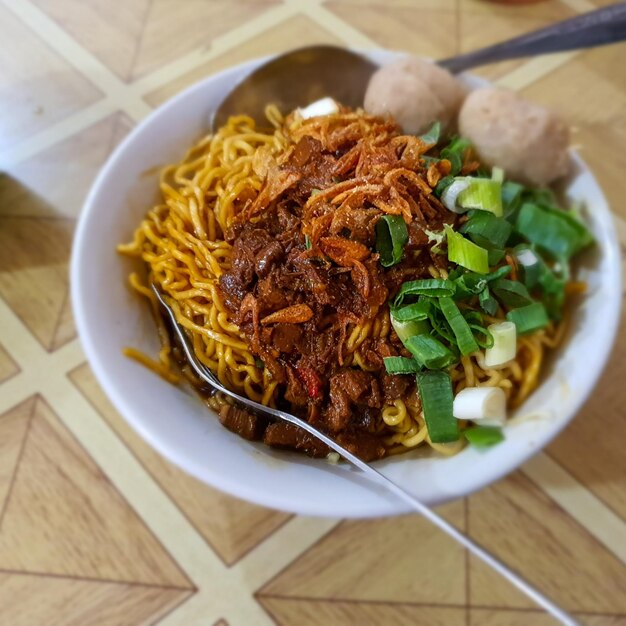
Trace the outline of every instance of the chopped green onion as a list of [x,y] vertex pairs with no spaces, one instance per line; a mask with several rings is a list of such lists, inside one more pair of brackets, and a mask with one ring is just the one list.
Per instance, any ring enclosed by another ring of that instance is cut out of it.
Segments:
[[517,333],[515,324],[509,321],[504,321],[489,325],[488,330],[491,334],[493,338],[493,346],[485,351],[485,363],[487,367],[495,367],[500,366],[514,359],[517,353]]
[[453,415],[453,396],[451,378],[446,372],[438,371],[429,371],[417,373],[417,383],[424,413],[424,417],[431,442],[436,443],[444,443],[459,440],[458,422]]
[[454,177],[459,174],[463,166],[464,154],[471,145],[468,139],[457,137],[451,141],[449,145],[441,151],[440,158],[449,160],[451,164],[451,173]]
[[489,249],[500,249],[505,247],[512,231],[512,225],[504,219],[497,217],[492,213],[484,211],[474,211],[467,222],[460,227],[459,231],[469,237],[473,242],[482,247]]
[[454,398],[453,413],[456,418],[462,420],[470,420],[486,426],[500,426],[504,424],[506,420],[506,395],[501,387],[467,387],[460,391]]
[[479,303],[482,309],[489,315],[493,316],[497,313],[498,307],[498,302],[491,296],[490,291],[487,285],[479,295]]
[[261,359],[257,358],[255,358],[255,366],[258,370],[259,369],[263,370],[265,366],[264,363]]
[[579,234],[580,244],[581,250],[593,244],[595,240],[591,232],[583,222],[577,207],[573,207],[569,210],[565,211],[555,208],[553,210],[558,212]]
[[518,246],[515,250],[515,255],[519,264],[523,269],[523,282],[530,290],[535,289],[541,291],[541,299],[552,319],[560,319],[565,298],[566,279],[557,276],[541,257],[531,248],[527,246]]
[[505,219],[514,222],[516,215],[521,203],[524,187],[520,184],[509,181],[505,181],[502,185],[501,197],[502,199],[503,211]]
[[487,250],[478,246],[470,241],[464,238],[462,234],[455,232],[450,226],[446,225],[445,228],[448,246],[448,260],[480,274],[487,274],[489,270],[488,255]]
[[417,320],[418,321],[427,320],[431,316],[432,304],[430,300],[422,296],[419,301],[399,308],[392,307],[391,314],[395,320],[403,322]]
[[392,375],[399,374],[406,374],[417,373],[423,369],[421,365],[414,359],[403,357],[386,357],[383,359],[385,367],[387,373]]
[[442,342],[428,334],[420,334],[410,337],[405,343],[406,347],[416,359],[420,363],[429,369],[443,369],[454,363],[458,360],[457,356],[446,346]]
[[489,426],[474,426],[463,431],[463,435],[470,444],[478,448],[486,448],[498,444],[504,440],[504,436],[500,428]]
[[439,340],[443,340],[447,345],[456,347],[456,338],[451,328],[440,309],[436,307],[433,307],[433,313],[430,318],[432,329],[431,335],[438,338]]
[[393,312],[391,315],[391,324],[399,338],[405,346],[409,339],[414,336],[429,332],[430,326],[427,321],[421,320],[402,321],[395,319]]
[[440,180],[437,184],[434,190],[435,195],[440,198],[444,193],[449,186],[453,183],[455,179],[454,176],[448,175]]
[[458,214],[463,213],[469,209],[461,207],[458,201],[460,194],[470,187],[470,181],[469,177],[455,179],[449,184],[441,194],[441,201],[447,209]]
[[485,278],[489,282],[493,282],[500,279],[505,278],[511,273],[512,269],[510,265],[505,265],[489,273]]
[[468,188],[460,193],[457,199],[457,204],[464,209],[477,209],[490,212],[497,216],[502,216],[503,212],[501,190],[502,184],[496,180],[481,178],[465,177],[470,183]]
[[534,204],[526,203],[521,208],[517,217],[516,226],[517,232],[533,244],[544,250],[557,260],[567,261],[576,253],[588,245],[588,239],[581,234],[570,222],[563,212],[551,211],[542,208]]
[[437,120],[431,127],[427,132],[419,137],[424,143],[435,146],[437,144],[440,138],[441,132],[441,124]]
[[479,295],[484,290],[487,285],[487,281],[485,275],[477,274],[473,272],[467,272],[454,280],[456,286],[455,299],[460,300],[468,298],[472,296]]
[[402,258],[404,247],[408,241],[409,237],[407,227],[402,216],[396,215],[385,215],[380,218],[376,224],[376,249],[380,256],[380,262],[383,267],[390,267],[398,263]]
[[319,194],[323,190],[315,188],[313,189],[312,190],[310,196],[313,197]]
[[523,283],[502,278],[491,282],[491,289],[497,298],[506,306],[512,308],[517,308],[525,306],[532,303],[532,299]]
[[501,249],[488,249],[488,261],[490,266],[494,266],[501,262],[504,257],[505,257],[506,251]]
[[549,319],[544,305],[538,302],[533,303],[523,307],[511,310],[507,314],[507,319],[515,324],[518,335],[527,334],[543,328],[549,324]]
[[305,235],[305,248],[308,250],[312,248],[312,244],[310,239],[308,235]]
[[422,280],[408,281],[403,283],[394,301],[394,306],[399,307],[402,303],[405,297],[410,296],[418,296],[441,297],[450,296],[454,294],[455,286],[453,282],[445,279],[420,279]]
[[[510,265],[505,265],[486,275],[482,274],[477,274],[470,271],[464,271],[460,268],[456,269],[462,271],[453,280],[455,287],[455,300],[463,299],[475,295],[479,295],[484,289],[488,283],[507,276],[511,271]],[[451,273],[449,279],[455,274]]]
[[452,330],[455,336],[460,353],[465,356],[478,351],[479,348],[470,328],[453,299],[449,297],[439,298],[439,305],[441,310]]

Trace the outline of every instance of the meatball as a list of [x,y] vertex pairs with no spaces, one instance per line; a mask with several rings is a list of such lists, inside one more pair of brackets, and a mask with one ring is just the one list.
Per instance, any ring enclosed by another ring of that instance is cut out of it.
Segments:
[[407,57],[377,70],[370,80],[364,99],[364,107],[367,112],[378,115],[391,114],[407,134],[419,134],[427,130],[433,122],[440,121],[444,129],[452,125],[465,95],[465,89],[449,72],[426,60],[414,57]]
[[552,112],[538,105],[528,102],[512,91],[493,87],[479,89],[470,93],[463,104],[459,117],[460,134],[472,142],[482,162],[488,165],[496,165],[504,169],[508,177],[520,182],[537,186],[545,185],[567,174],[570,162],[568,153],[569,135],[568,127]]

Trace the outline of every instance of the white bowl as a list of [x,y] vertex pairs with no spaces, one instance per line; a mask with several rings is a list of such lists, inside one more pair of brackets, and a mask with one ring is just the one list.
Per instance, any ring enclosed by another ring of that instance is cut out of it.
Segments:
[[[128,288],[127,277],[134,264],[114,252],[117,243],[129,241],[137,224],[157,198],[157,176],[152,168],[180,160],[189,146],[206,131],[209,114],[231,87],[262,61],[257,59],[205,79],[164,104],[136,127],[111,156],[94,183],[82,213],[75,238],[71,269],[72,295],[77,327],[88,359],[95,375],[119,412],[157,450],[193,476],[225,492],[262,505],[303,514],[338,517],[366,517],[403,513],[408,507],[346,465],[335,466],[297,454],[273,451],[261,444],[251,444],[222,427],[215,416],[191,391],[171,386],[121,353],[124,346],[134,346],[152,355],[158,352],[157,334],[146,303]],[[581,272],[591,288],[576,311],[567,343],[558,351],[541,385],[505,429],[506,441],[484,453],[469,447],[451,459],[413,453],[380,461],[375,466],[430,506],[463,496],[504,476],[546,445],[572,419],[590,393],[608,357],[616,333],[621,301],[620,255],[610,212],[601,190],[585,164],[575,156],[577,171],[568,187],[568,196],[586,203],[589,222],[600,245],[587,256]],[[369,54],[373,60],[384,64],[397,55],[380,51]]]

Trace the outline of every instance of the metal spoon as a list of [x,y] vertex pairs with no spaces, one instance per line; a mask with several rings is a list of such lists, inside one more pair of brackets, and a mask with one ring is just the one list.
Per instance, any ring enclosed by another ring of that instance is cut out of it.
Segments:
[[[360,54],[337,46],[319,45],[299,49],[277,56],[259,67],[235,86],[213,114],[210,123],[213,130],[223,125],[230,115],[245,113],[260,123],[265,122],[264,109],[269,102],[275,103],[282,112],[287,112],[329,95],[351,108],[362,106],[364,94],[370,77],[378,66]],[[488,47],[439,61],[439,65],[455,73],[479,66],[510,59],[609,44],[626,40],[626,1],[615,5],[604,7]]]
[[222,385],[210,369],[197,359],[190,340],[175,318],[175,314],[156,285],[152,283],[151,288],[165,313],[170,326],[179,341],[187,360],[197,375],[215,390],[232,398],[237,404],[258,415],[284,421],[303,429],[335,451],[374,481],[407,503],[415,510],[505,578],[565,626],[575,626],[579,624],[571,616],[532,586],[519,575],[436,513],[407,491],[307,422],[285,412],[265,406],[237,394]]

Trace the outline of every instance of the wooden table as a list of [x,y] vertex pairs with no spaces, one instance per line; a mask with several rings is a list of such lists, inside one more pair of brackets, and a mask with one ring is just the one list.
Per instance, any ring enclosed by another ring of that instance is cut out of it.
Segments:
[[[608,3],[601,0],[556,0],[512,8],[478,0],[123,0],[0,0],[0,16],[0,376],[0,622],[1,626],[242,625],[412,625],[543,626],[554,622],[507,584],[419,517],[365,521],[319,520],[266,510],[228,497],[186,476],[149,448],[111,407],[85,361],[73,325],[68,292],[67,264],[75,221],[95,173],[125,134],[157,105],[200,78],[249,57],[312,43],[329,42],[364,47],[386,46],[437,57],[477,47]],[[594,395],[577,418],[551,446],[509,477],[469,498],[441,507],[440,512],[526,576],[589,626],[626,625],[626,385],[625,381],[626,329],[624,325],[611,361]],[[540,102],[559,109],[575,129],[574,140],[600,180],[612,205],[621,239],[626,245],[626,46],[493,65],[479,72]]]

